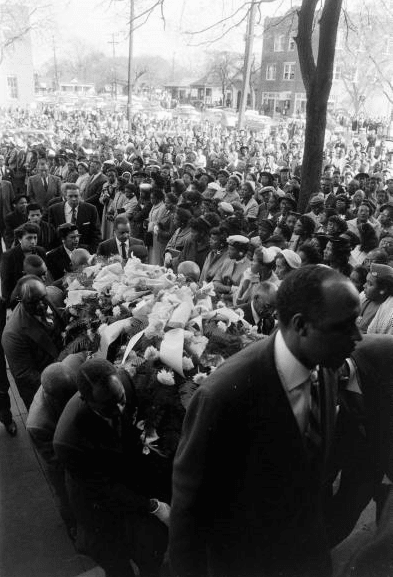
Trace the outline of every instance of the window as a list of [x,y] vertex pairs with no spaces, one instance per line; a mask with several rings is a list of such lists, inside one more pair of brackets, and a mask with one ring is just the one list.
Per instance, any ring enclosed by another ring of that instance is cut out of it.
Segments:
[[385,52],[383,52],[387,55],[393,55],[393,36],[390,36],[386,38],[385,43]]
[[8,76],[7,79],[8,90],[9,98],[14,99],[18,99],[18,88],[17,77],[15,76]]
[[337,33],[336,42],[336,50],[342,50],[344,49],[345,39],[343,30],[339,30]]
[[276,64],[268,64],[266,68],[266,80],[272,80],[272,81],[276,80]]
[[336,81],[341,80],[342,78],[342,69],[341,65],[337,64],[334,65],[333,76],[333,80]]
[[274,38],[274,51],[276,52],[280,52],[284,51],[284,48],[285,36],[282,34],[278,35],[277,34]]
[[288,46],[288,51],[294,51],[295,49],[295,40],[292,36],[291,38],[290,36]]
[[295,68],[296,64],[294,63],[284,63],[283,80],[294,80],[295,76]]

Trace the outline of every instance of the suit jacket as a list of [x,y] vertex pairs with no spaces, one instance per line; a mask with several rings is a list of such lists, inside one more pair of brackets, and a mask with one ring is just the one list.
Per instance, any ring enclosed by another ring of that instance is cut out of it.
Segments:
[[5,228],[4,237],[6,248],[10,248],[14,240],[14,230],[22,224],[27,222],[27,214],[21,214],[13,211],[5,215]]
[[55,197],[61,197],[61,179],[50,174],[47,175],[48,185],[48,189],[45,191],[41,176],[38,174],[28,178],[27,185],[27,193],[29,196],[31,202],[36,202],[45,210],[47,209],[49,200]]
[[46,261],[48,269],[54,281],[61,279],[67,272],[71,272],[71,261],[63,245],[56,248],[47,253],[46,257]]
[[5,216],[12,212],[12,202],[14,198],[14,193],[12,185],[8,180],[1,180],[0,183],[0,235],[4,234],[6,225],[5,220]]
[[124,545],[125,519],[130,512],[149,513],[149,500],[142,482],[138,482],[137,478],[142,474],[142,454],[138,432],[133,425],[133,403],[131,402],[129,377],[121,376],[126,394],[126,407],[121,417],[121,431],[117,432],[109,424],[90,409],[77,392],[70,400],[63,411],[56,428],[53,444],[56,455],[67,471],[67,486],[71,504],[76,516],[78,525],[78,541],[82,533],[83,544],[92,557],[97,559],[100,548],[112,549],[112,554]]
[[11,177],[11,172],[9,168],[5,166],[3,166],[0,170],[0,180],[3,180],[10,181]]
[[[11,296],[11,294],[16,285],[18,280],[23,276],[23,264],[25,256],[26,256],[19,245],[18,245],[3,254],[1,264],[1,285],[2,297],[8,302]],[[37,246],[35,253],[46,261],[46,255],[45,250],[41,247]]]
[[[119,254],[117,243],[115,237],[107,240],[100,243],[97,250],[97,253],[99,256],[108,257]],[[129,237],[129,246],[128,257],[131,254],[133,245],[144,245],[143,241],[133,237]]]
[[367,420],[366,428],[372,445],[375,449],[376,458],[374,462],[376,481],[380,480],[386,472],[393,483],[393,384],[392,380],[393,366],[393,337],[389,335],[364,335],[363,340],[359,342],[352,356],[358,370],[360,381],[360,386],[363,394]]
[[264,575],[271,577],[310,577],[330,575],[330,561],[321,508],[320,494],[327,451],[331,443],[335,420],[334,375],[329,371],[324,371],[325,383],[322,396],[322,429],[325,442],[325,456],[320,469],[314,468],[307,455],[302,436],[275,366],[274,335],[263,341],[249,346],[226,361],[195,393],[188,408],[174,466],[169,550],[174,576],[254,577]]
[[393,366],[393,337],[389,335],[366,334],[357,345],[351,356],[357,370],[358,384],[362,393],[362,404],[341,393],[339,394],[340,406],[334,443],[329,466],[331,480],[335,479],[340,470],[341,474],[339,489],[333,496],[328,497],[326,508],[332,547],[348,536],[354,527],[362,511],[373,497],[377,502],[381,495],[381,482],[385,474],[393,482],[393,384],[392,380]]
[[254,325],[255,323],[254,318],[252,312],[251,305],[250,303],[246,303],[235,307],[243,310],[244,314],[244,320],[246,320],[249,324]]
[[[80,202],[77,213],[76,225],[81,236],[80,239],[80,244],[86,245],[91,253],[95,253],[98,245],[101,240],[101,232],[98,214],[96,208],[87,202]],[[65,202],[50,205],[48,212],[48,221],[55,229],[66,222],[64,209],[65,205]]]
[[86,201],[96,207],[101,218],[102,215],[103,206],[99,201],[100,195],[102,191],[102,187],[107,180],[106,176],[101,172],[93,181],[89,181],[84,192],[84,196]]
[[15,309],[3,332],[2,339],[2,345],[20,395],[28,409],[39,386],[42,372],[47,366],[56,360],[60,351],[59,337],[56,325],[54,331],[50,333],[43,324],[25,311],[23,306],[20,302]]

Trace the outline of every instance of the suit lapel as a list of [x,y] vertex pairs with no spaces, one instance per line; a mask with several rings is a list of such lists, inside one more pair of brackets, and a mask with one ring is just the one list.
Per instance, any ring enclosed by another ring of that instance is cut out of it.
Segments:
[[271,414],[278,416],[282,424],[282,432],[288,440],[292,449],[304,455],[305,463],[308,459],[305,446],[299,427],[283,385],[280,379],[275,365],[274,354],[274,348],[275,334],[269,337],[269,345],[267,349],[267,354],[261,358],[261,367],[257,373],[265,375],[266,380],[262,385],[268,389],[267,393]]

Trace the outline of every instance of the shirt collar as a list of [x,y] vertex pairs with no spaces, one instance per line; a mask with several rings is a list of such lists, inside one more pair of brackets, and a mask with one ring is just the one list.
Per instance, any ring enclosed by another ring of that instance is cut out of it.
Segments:
[[71,258],[72,252],[73,251],[70,251],[63,243],[63,247],[67,255]]
[[[119,251],[121,247],[121,245],[122,244],[116,236],[115,238],[116,241]],[[125,240],[124,243],[127,250],[129,245],[129,240],[127,238],[126,242]]]
[[286,344],[281,331],[278,331],[274,343],[274,350],[275,362],[277,370],[283,385],[287,391],[290,391],[302,384],[310,377],[310,370],[306,367],[295,357]]
[[[66,214],[74,212],[73,211],[73,209],[69,204],[67,200],[65,203],[65,208]],[[76,213],[77,213],[79,205],[75,207],[76,211]]]

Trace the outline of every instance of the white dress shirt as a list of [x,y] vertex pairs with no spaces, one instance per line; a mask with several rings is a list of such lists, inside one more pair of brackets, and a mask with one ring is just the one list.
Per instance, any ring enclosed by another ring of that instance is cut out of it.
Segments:
[[274,343],[274,350],[275,364],[283,387],[288,399],[302,435],[305,434],[308,424],[308,419],[310,407],[310,375],[311,371],[300,362],[292,353],[287,346],[280,330],[278,331]]
[[[118,250],[118,254],[121,256],[122,256],[122,252],[121,245],[122,244],[118,239],[116,236],[115,238]],[[126,253],[128,256],[129,246],[129,240],[128,240],[124,242],[125,246]]]
[[[66,223],[71,223],[72,221],[73,208],[66,202],[64,206],[64,210],[65,218]],[[78,207],[76,207],[75,216],[77,218],[78,211]]]

